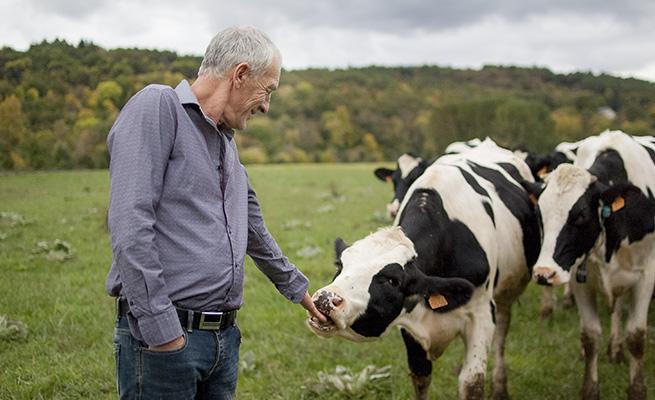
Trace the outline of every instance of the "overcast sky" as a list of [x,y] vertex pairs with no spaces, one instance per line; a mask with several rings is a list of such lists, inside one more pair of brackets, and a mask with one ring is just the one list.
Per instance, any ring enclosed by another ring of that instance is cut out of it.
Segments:
[[304,69],[310,67],[342,68],[375,65],[393,66],[434,65],[445,67],[478,69],[485,65],[543,66],[557,73],[579,71],[645,79],[655,82],[655,0],[332,0],[192,0],[184,2],[176,0],[0,0],[0,45],[24,51],[33,43],[60,38],[76,46],[81,38],[106,48],[132,47],[175,51],[181,55],[202,55],[212,36],[223,28],[238,24],[253,25],[268,33],[281,50],[284,69]]

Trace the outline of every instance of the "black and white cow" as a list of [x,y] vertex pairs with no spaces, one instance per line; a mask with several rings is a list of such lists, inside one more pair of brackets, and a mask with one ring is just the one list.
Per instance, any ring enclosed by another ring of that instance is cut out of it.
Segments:
[[621,354],[620,345],[621,306],[624,300],[632,299],[625,329],[625,342],[630,354],[630,382],[628,390],[628,399],[646,399],[646,390],[642,360],[644,354],[648,309],[655,281],[655,151],[644,137],[638,140],[620,131],[606,131],[598,136],[587,138],[579,147],[574,165],[562,164],[546,178],[546,186],[540,194],[538,205],[544,235],[541,252],[533,272],[533,279],[539,284],[556,285],[570,281],[580,314],[582,348],[585,355],[585,371],[580,395],[583,399],[597,399],[599,395],[597,367],[601,339],[601,325],[597,310],[596,295],[603,294],[612,313],[612,332],[608,349],[612,358],[616,359]]
[[375,340],[399,325],[406,347],[410,372],[417,399],[427,399],[433,362],[457,336],[465,342],[465,355],[459,379],[459,397],[463,399],[481,399],[484,395],[488,354],[493,343],[495,353],[491,387],[493,398],[508,398],[504,357],[504,346],[513,304],[524,290],[531,277],[531,267],[539,251],[540,234],[533,203],[519,182],[533,178],[527,165],[510,151],[497,147],[491,140],[466,153],[432,164],[409,189],[393,226],[373,233],[348,247],[337,240],[338,271],[332,283],[316,292],[313,297],[316,307],[330,318],[325,326],[310,318],[309,326],[318,336],[329,337],[340,336],[356,342]]
[[[542,182],[558,165],[566,163],[572,164],[577,157],[577,151],[582,141],[578,142],[563,142],[557,145],[554,150],[545,155],[539,155],[522,146],[515,149],[514,153],[525,161],[529,166],[536,181]],[[553,297],[554,295],[552,286],[544,286],[544,289],[541,301],[540,318],[544,320],[550,317],[553,311]],[[561,305],[566,309],[574,307],[574,301],[569,284],[565,284]]]
[[387,205],[387,215],[390,217],[395,217],[397,213],[401,203],[410,187],[425,171],[434,161],[434,159],[426,160],[411,153],[405,153],[398,158],[397,162],[397,166],[395,170],[382,167],[378,168],[374,171],[375,176],[381,180],[387,182],[393,183],[393,197],[392,202]]
[[540,155],[533,152],[523,146],[517,148],[513,151],[526,162],[530,168],[536,180],[542,180],[559,165],[565,163],[573,163],[577,157],[576,152],[581,142],[562,142],[556,146],[554,150],[545,155]]
[[[392,170],[384,167],[377,168],[374,173],[380,180],[393,183],[394,189],[394,196],[391,203],[387,204],[387,215],[391,217],[395,217],[398,211],[400,205],[409,188],[437,158],[426,160],[421,157],[411,153],[405,153],[398,158],[396,170]],[[479,145],[483,142],[477,138],[466,141],[455,142],[446,147],[443,155],[461,154]]]

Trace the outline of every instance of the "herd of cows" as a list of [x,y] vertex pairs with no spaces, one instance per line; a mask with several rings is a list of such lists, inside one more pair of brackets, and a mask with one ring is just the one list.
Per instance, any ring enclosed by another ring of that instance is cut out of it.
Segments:
[[[437,160],[426,160],[406,154],[398,159],[397,170],[377,169],[376,177],[394,183],[394,200],[386,209],[395,219],[393,225],[379,230],[349,245],[339,238],[336,242],[337,272],[332,282],[313,295],[315,306],[329,318],[325,325],[312,318],[307,323],[315,334],[328,338],[338,336],[357,342],[376,340],[398,325],[406,348],[410,375],[417,399],[427,399],[433,363],[455,338],[463,338],[465,354],[458,382],[460,399],[484,399],[488,355],[493,347],[494,357],[490,387],[493,399],[508,399],[504,346],[511,319],[511,309],[531,280],[547,287],[567,285],[575,298],[581,321],[581,338],[585,367],[580,397],[584,399],[599,399],[598,359],[602,337],[595,295],[603,295],[612,311],[609,353],[615,361],[623,356],[621,339],[623,335],[630,362],[629,399],[647,399],[642,360],[646,343],[647,316],[655,281],[655,138],[631,136],[619,131],[607,131],[575,143],[563,143],[547,156],[537,156],[525,150],[506,150],[489,139],[452,144]],[[629,309],[624,334],[620,333],[624,302]]]

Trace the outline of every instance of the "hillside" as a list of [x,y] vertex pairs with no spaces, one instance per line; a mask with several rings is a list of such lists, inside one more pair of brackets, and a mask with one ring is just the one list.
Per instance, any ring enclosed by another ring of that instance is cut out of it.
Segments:
[[[251,120],[247,130],[237,135],[242,161],[249,163],[280,162],[343,162],[392,160],[402,152],[411,151],[428,157],[437,155],[451,141],[489,136],[508,148],[524,144],[536,152],[547,152],[560,141],[574,141],[609,128],[622,130],[635,135],[655,134],[655,83],[584,72],[557,74],[542,68],[522,68],[507,66],[487,66],[480,70],[461,70],[436,66],[406,67],[372,67],[338,70],[316,69],[283,71],[279,90],[274,94],[269,115]],[[136,49],[107,49],[82,41],[76,45],[57,40],[35,44],[23,52],[4,47],[0,51],[0,169],[42,169],[107,168],[106,136],[119,111],[132,95],[149,83],[160,83],[175,86],[182,79],[193,80],[201,60],[198,56],[180,56],[173,52]]]

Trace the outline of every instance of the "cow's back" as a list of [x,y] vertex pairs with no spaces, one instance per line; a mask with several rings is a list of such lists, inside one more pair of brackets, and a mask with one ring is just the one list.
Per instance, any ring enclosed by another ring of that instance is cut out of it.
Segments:
[[[539,253],[540,237],[532,202],[518,180],[532,180],[531,171],[525,162],[508,150],[501,148],[486,140],[483,144],[463,154],[444,157],[428,168],[422,176],[412,185],[396,219],[396,224],[402,224],[401,218],[406,207],[411,206],[411,194],[427,189],[434,190],[439,196],[444,208],[450,219],[460,221],[472,232],[486,254],[490,264],[489,277],[495,288],[494,295],[497,299],[505,297],[512,301],[522,292],[530,276],[530,268]],[[411,238],[415,241],[426,240],[419,238]]]

